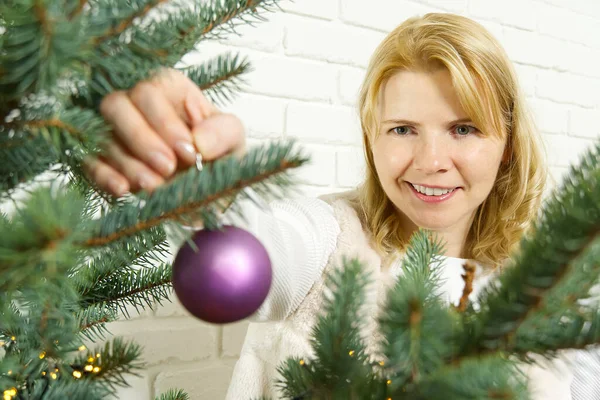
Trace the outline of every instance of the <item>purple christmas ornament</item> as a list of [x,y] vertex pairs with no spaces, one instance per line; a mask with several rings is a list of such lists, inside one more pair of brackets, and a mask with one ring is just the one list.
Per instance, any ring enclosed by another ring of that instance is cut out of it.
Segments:
[[174,261],[172,281],[176,295],[185,308],[196,317],[207,322],[223,324],[241,320],[253,314],[261,305],[269,293],[272,280],[272,267],[267,251],[255,236],[241,228],[225,225],[222,230],[201,230],[194,235],[193,240],[198,248],[197,253],[186,243],[179,251]]

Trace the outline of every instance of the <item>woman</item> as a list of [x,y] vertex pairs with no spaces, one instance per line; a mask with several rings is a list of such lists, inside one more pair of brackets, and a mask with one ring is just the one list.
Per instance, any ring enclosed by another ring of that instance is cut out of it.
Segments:
[[[315,199],[288,199],[258,208],[247,203],[244,210],[250,221],[248,227],[264,244],[273,260],[274,282],[269,297],[254,316],[226,398],[237,399],[280,395],[274,384],[277,365],[290,355],[307,356],[312,354],[308,338],[321,304],[324,272],[339,265],[342,256],[357,255],[375,278],[363,307],[376,316],[386,289],[401,274],[400,263],[409,238],[419,227],[434,230],[447,246],[441,273],[445,281],[441,290],[449,303],[456,303],[462,292],[462,267],[467,258],[478,263],[472,301],[476,301],[478,292],[507,259],[539,209],[547,173],[540,151],[539,135],[529,115],[514,69],[502,47],[481,25],[465,17],[449,14],[429,14],[409,19],[391,32],[377,48],[368,67],[360,95],[359,107],[367,169],[365,182],[354,190]],[[177,165],[185,166],[194,162],[193,151],[185,152],[193,139],[203,159],[214,159],[231,152],[241,154],[244,150],[243,128],[235,117],[218,113],[184,77],[170,72],[173,82],[166,84],[166,76],[135,87],[130,95],[118,92],[103,102],[103,115],[115,125],[118,139],[111,147],[107,158],[91,162],[90,174],[103,187],[110,191],[112,180],[122,186],[120,190],[145,188],[151,190],[170,176]],[[538,367],[527,367],[534,399],[570,399],[571,374]],[[377,354],[374,319],[363,333],[370,351]],[[157,162],[156,152],[163,152],[171,164]],[[134,138],[142,133],[151,138],[145,143]]]

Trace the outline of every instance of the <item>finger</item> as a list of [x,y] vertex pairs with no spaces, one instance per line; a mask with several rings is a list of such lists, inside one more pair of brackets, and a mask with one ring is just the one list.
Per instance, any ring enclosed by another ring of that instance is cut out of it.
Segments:
[[227,154],[232,153],[236,155],[242,154],[245,150],[245,140],[244,129],[239,119],[231,114],[217,114],[203,121],[192,129],[195,143],[204,160],[214,160]]
[[165,96],[170,104],[173,106],[176,112],[189,126],[193,125],[191,118],[186,107],[186,99],[191,98],[196,102],[194,109],[198,110],[201,119],[207,118],[220,112],[204,95],[199,87],[183,73],[175,69],[170,68],[162,70],[152,78],[151,82],[157,86]]
[[123,146],[115,141],[111,141],[106,146],[106,161],[114,168],[122,173],[129,182],[130,186],[134,191],[143,190],[150,192],[163,183],[164,179],[151,168],[146,165],[138,159],[126,151]]
[[[170,176],[175,171],[176,165],[176,157],[172,150],[148,124],[140,112],[124,92],[113,92],[105,98],[101,104],[101,112],[106,120],[114,126],[114,133],[118,139],[127,149],[133,155],[146,164],[151,166],[155,171],[166,177]],[[151,85],[147,82],[139,85]]]
[[190,129],[186,123],[177,113],[173,105],[170,103],[163,90],[153,84],[147,83],[136,85],[130,95],[131,100],[134,105],[145,118],[148,124],[175,153],[180,161],[187,166],[193,165],[196,158],[196,150],[193,143]]
[[87,156],[83,161],[83,168],[85,173],[89,179],[96,183],[99,188],[117,197],[119,197],[125,194],[131,189],[127,179],[115,169],[99,158]]

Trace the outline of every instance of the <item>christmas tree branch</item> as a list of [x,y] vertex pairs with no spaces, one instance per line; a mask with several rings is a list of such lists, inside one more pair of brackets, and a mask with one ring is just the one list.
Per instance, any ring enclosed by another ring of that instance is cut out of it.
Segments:
[[178,220],[187,215],[192,215],[203,222],[206,228],[219,226],[215,208],[219,208],[219,200],[228,199],[241,192],[245,188],[257,185],[262,186],[272,183],[284,190],[290,187],[291,183],[284,173],[305,163],[309,159],[292,151],[293,142],[284,145],[272,144],[267,148],[258,148],[251,150],[241,161],[231,156],[206,165],[202,171],[198,171],[194,168],[173,179],[171,183],[157,189],[151,196],[139,194],[144,206],[123,207],[119,213],[111,213],[101,220],[102,226],[97,230],[102,234],[86,239],[81,245],[89,247],[104,246],[112,242],[148,229],[169,220],[173,221]]
[[444,251],[442,243],[433,239],[428,231],[419,230],[412,236],[402,267],[404,274],[387,296],[386,313],[378,320],[385,340],[382,344],[387,364],[393,366],[385,369],[390,375],[392,392],[408,383],[418,382],[421,378],[440,367],[453,349],[447,345],[458,328],[456,321],[438,294],[439,288],[441,257]]
[[81,304],[83,308],[93,305],[103,303],[106,308],[115,310],[120,309],[122,313],[129,317],[128,312],[125,306],[129,304],[135,307],[146,305],[152,309],[155,301],[159,303],[164,299],[168,300],[171,288],[171,278],[172,272],[170,264],[162,264],[150,269],[131,270],[116,274],[110,275],[108,278],[96,283],[93,289],[81,297]]
[[[534,337],[534,332],[528,329],[527,324],[543,312],[559,321],[561,316],[567,311],[563,299],[568,295],[579,300],[587,296],[571,279],[598,281],[598,268],[582,268],[599,256],[593,254],[600,224],[600,141],[581,158],[580,166],[573,167],[561,187],[544,206],[541,217],[536,223],[533,236],[523,239],[519,253],[513,257],[512,264],[500,277],[497,284],[486,287],[480,297],[481,313],[475,316],[472,311],[465,314],[465,321],[469,335],[463,338],[464,352],[455,362],[460,362],[460,358],[479,355],[499,350],[525,353],[529,350],[535,351],[541,343],[528,341],[520,342],[519,338]],[[562,328],[559,324],[551,333]]]
[[48,148],[47,143],[42,137],[36,139],[28,142],[24,146],[8,150],[0,148],[0,157],[3,161],[0,165],[0,201],[10,200],[17,189],[23,190],[26,193],[31,193],[32,189],[27,187],[28,183],[35,184],[42,183],[37,179],[43,172],[48,171],[53,174],[58,168],[52,164],[58,159],[58,155],[54,149]]
[[115,26],[111,25],[104,33],[99,36],[94,38],[92,42],[93,46],[96,47],[110,39],[116,38],[129,28],[133,27],[133,21],[143,18],[148,13],[162,4],[169,2],[169,0],[141,0],[143,1],[138,1],[123,3],[126,4],[126,10],[128,11],[128,15]]
[[239,55],[226,54],[222,55],[199,66],[188,67],[181,70],[207,95],[208,95],[211,101],[217,104],[222,104],[223,100],[230,101],[232,93],[240,89],[240,85],[244,82],[241,78],[242,75],[251,71],[249,62],[245,59],[240,59]]
[[[529,397],[522,397],[526,390],[526,385],[524,377],[516,368],[516,364],[497,354],[490,354],[475,359],[471,359],[458,366],[445,366],[426,376],[416,385],[410,385],[405,388],[406,392],[413,395],[407,398],[414,398],[432,400],[495,399],[521,399]],[[402,396],[405,392],[399,388],[391,397]]]
[[95,338],[104,338],[107,331],[106,324],[117,320],[118,316],[115,310],[109,308],[105,308],[103,304],[98,304],[96,305],[92,305],[77,312],[75,318],[77,319],[80,333],[89,340],[93,340]]
[[83,207],[82,200],[69,191],[61,191],[54,193],[47,188],[42,188],[35,191],[23,207],[19,207],[17,217],[4,225],[0,231],[0,291],[11,291],[15,288],[45,286],[44,279],[53,279],[57,276],[63,276],[73,265],[77,265],[80,257],[79,250],[74,244],[75,239],[84,233],[80,231],[80,212]]
[[170,256],[165,231],[157,226],[149,230],[123,240],[111,243],[111,245],[101,249],[86,265],[79,267],[69,278],[80,295],[86,297],[96,285],[109,279],[116,274],[134,271],[136,267],[151,267],[163,261],[166,257]]
[[78,4],[77,5],[71,12],[68,16],[69,21],[73,20],[73,19],[81,14],[84,8],[88,3],[88,1],[86,0],[79,0]]
[[67,10],[62,7],[50,7],[43,2],[32,0],[0,4],[0,12],[5,22],[4,26],[6,30],[2,35],[2,53],[0,57],[0,100],[3,116],[12,109],[7,103],[14,105],[21,99],[34,92],[51,92],[56,89],[56,83],[62,72],[78,68],[88,37],[85,27],[87,22],[83,19],[69,22],[66,15]]
[[361,336],[361,329],[369,316],[365,314],[366,310],[362,309],[367,286],[371,284],[370,276],[364,272],[360,260],[343,258],[341,266],[334,269],[326,274],[325,281],[327,289],[324,293],[323,310],[311,332],[311,342],[315,357],[310,360],[291,358],[277,368],[282,378],[277,382],[287,397],[296,399],[321,398],[336,398],[353,399],[382,398],[386,392],[386,383],[371,367],[366,347]]
[[117,386],[125,387],[129,386],[125,379],[125,375],[141,376],[137,371],[145,367],[144,363],[140,361],[142,352],[140,346],[134,343],[129,343],[125,342],[120,338],[114,338],[112,341],[106,342],[103,349],[96,349],[86,354],[78,355],[71,364],[73,371],[77,371],[81,374],[75,374],[74,376],[79,379],[84,379],[95,380],[107,386],[111,391],[115,390]]
[[167,393],[162,394],[158,397],[156,397],[156,400],[189,400],[189,396],[184,392],[181,390],[170,389]]
[[128,47],[131,52],[168,60],[179,59],[201,40],[212,39],[224,39],[224,33],[236,33],[235,28],[242,23],[251,25],[255,21],[264,21],[265,19],[258,11],[272,12],[279,0],[223,0],[197,4],[191,9],[182,6],[167,14],[165,18],[159,21],[154,21],[151,26],[132,26],[131,42]]

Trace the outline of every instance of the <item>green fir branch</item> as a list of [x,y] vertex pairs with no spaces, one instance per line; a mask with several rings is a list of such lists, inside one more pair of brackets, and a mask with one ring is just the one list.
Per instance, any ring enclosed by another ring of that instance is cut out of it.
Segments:
[[101,284],[116,274],[134,271],[137,267],[150,268],[170,257],[169,246],[166,240],[166,233],[158,226],[133,236],[114,242],[98,251],[89,262],[78,268],[69,278],[81,296],[88,296],[97,284]]
[[13,196],[17,190],[23,190],[27,191],[27,184],[32,182],[38,176],[46,171],[54,172],[56,169],[53,165],[59,157],[55,149],[48,145],[47,141],[43,137],[39,136],[25,141],[15,140],[7,135],[0,133],[0,156],[3,161],[0,166],[0,201],[6,201]]
[[539,354],[551,356],[560,350],[573,348],[580,349],[597,343],[598,337],[594,335],[590,336],[586,335],[587,325],[596,318],[598,305],[597,300],[585,305],[584,297],[598,281],[600,273],[600,238],[596,238],[583,255],[575,259],[571,264],[571,273],[566,276],[541,305],[539,311],[527,318],[517,331],[512,350],[516,353],[523,354],[532,351]]
[[[273,11],[278,0],[249,0],[243,1],[225,0],[193,5],[192,9],[176,2],[173,7],[166,7],[160,19],[149,20],[133,26],[129,18],[125,18],[117,30],[95,41],[95,54],[87,60],[91,69],[89,85],[83,83],[79,89],[82,93],[79,97],[80,102],[85,98],[84,104],[97,104],[101,97],[115,90],[127,90],[140,81],[149,79],[164,67],[173,67],[202,40],[223,38],[225,33],[235,33],[235,27],[241,24],[252,24],[266,19],[260,13]],[[116,33],[127,32],[127,41],[121,40]],[[236,81],[229,86],[238,86]],[[157,5],[153,2],[148,7]]]
[[[441,368],[433,374],[425,376],[418,384],[408,386],[406,392],[412,393],[410,398],[433,400],[500,399],[529,400],[525,376],[518,370],[515,363],[498,355],[489,355],[476,359],[471,359],[459,365],[452,365]],[[393,398],[404,398],[405,394],[401,389],[389,396]]]
[[88,38],[85,27],[85,20],[79,19],[68,21],[68,8],[59,2],[43,2],[32,0],[23,0],[0,4],[0,14],[5,22],[6,31],[2,35],[2,50],[0,54],[0,103],[4,104],[24,97],[30,93],[53,90],[62,71],[78,67],[80,58],[85,57]]
[[10,291],[22,286],[40,284],[45,279],[52,279],[63,276],[73,265],[78,263],[79,259],[78,247],[73,243],[81,234],[79,229],[80,221],[80,213],[83,207],[82,200],[71,191],[54,191],[49,188],[40,188],[34,192],[24,205],[20,207],[16,218],[10,221],[0,232],[0,291]]
[[190,400],[188,394],[181,390],[171,389],[168,392],[164,393],[157,397],[156,396],[156,400]]
[[416,383],[425,376],[438,369],[456,350],[450,345],[452,338],[460,328],[457,317],[446,305],[438,293],[441,285],[441,266],[444,249],[440,241],[432,238],[432,232],[419,230],[412,236],[402,264],[403,276],[388,293],[385,307],[386,313],[379,318],[379,325],[384,339],[383,346],[386,366],[385,370],[391,380],[390,390],[394,392],[408,383]]
[[224,54],[226,55],[221,55],[198,66],[187,67],[181,71],[200,88],[209,98],[215,104],[223,104],[230,101],[235,93],[240,90],[241,86],[244,82],[242,76],[252,70],[247,59],[241,59],[239,55]]
[[[480,336],[469,338],[469,352],[477,353],[499,349],[510,351],[527,350],[519,345],[517,333],[527,320],[535,316],[543,306],[551,304],[552,294],[559,290],[562,282],[575,272],[574,267],[579,257],[583,257],[597,239],[600,231],[600,141],[583,156],[579,165],[571,168],[569,176],[564,180],[560,190],[554,193],[543,208],[541,217],[535,224],[533,237],[522,239],[520,252],[512,259],[512,266],[500,277],[498,285],[489,286],[484,290],[481,302],[482,313],[472,329]],[[581,292],[580,288],[572,285],[569,290],[574,298],[585,298],[589,294]],[[565,309],[553,309],[553,313],[563,313]],[[586,277],[596,281],[598,276]]]
[[78,311],[75,315],[76,321],[77,319],[78,330],[84,338],[93,341],[96,339],[100,339],[104,340],[109,332],[106,325],[118,319],[118,313],[111,308],[105,307],[105,304],[94,304]]
[[[203,221],[204,228],[213,229],[220,227],[218,213],[223,210],[228,199],[237,196],[244,197],[243,189],[250,186],[259,193],[269,194],[271,198],[284,196],[289,193],[293,183],[288,171],[306,163],[309,159],[294,148],[294,141],[282,144],[274,143],[252,149],[240,160],[232,156],[226,157],[205,165],[202,171],[192,168],[173,178],[170,182],[156,189],[150,196],[143,192],[137,194],[141,201],[137,204],[122,207],[118,212],[112,212],[100,221],[98,227],[94,228],[94,236],[83,241],[82,246],[94,247],[105,246],[113,241],[120,240],[168,221]],[[240,212],[236,207],[231,207],[232,212]],[[273,187],[280,189],[281,193],[274,192]]]
[[[142,350],[140,346],[134,343],[122,341],[124,340],[118,337],[105,343],[103,348],[97,348],[91,352],[84,352],[87,354],[78,354],[71,364],[74,371],[80,371],[82,375],[80,379],[85,380],[97,381],[114,393],[117,387],[128,387],[129,385],[126,380],[126,375],[141,376],[138,371],[142,370],[145,366],[141,360]],[[92,365],[92,371],[86,370],[86,365]],[[97,371],[94,367],[98,367]]]
[[277,383],[287,397],[298,399],[319,398],[334,398],[357,399],[378,398],[384,394],[387,389],[371,367],[366,347],[360,334],[360,330],[368,317],[361,307],[364,300],[365,290],[370,283],[370,276],[363,271],[361,263],[356,259],[343,259],[342,266],[327,273],[325,279],[327,288],[323,301],[323,313],[319,316],[311,334],[311,342],[314,352],[314,358],[309,359],[290,358],[277,368],[282,377]]
[[252,25],[259,21],[265,21],[264,12],[271,12],[278,8],[278,0],[221,0],[202,3],[194,3],[191,8],[182,5],[169,12],[159,21],[152,21],[152,24],[141,24],[131,28],[131,40],[127,46],[130,53],[149,59],[160,59],[162,64],[172,66],[186,54],[191,51],[200,40],[223,39],[229,34],[237,34],[236,27],[240,25]]
[[129,270],[116,274],[116,273],[101,281],[96,283],[93,288],[84,295],[81,299],[81,307],[85,307],[102,303],[107,309],[119,310],[129,318],[128,310],[125,305],[131,305],[139,312],[138,306],[143,309],[146,305],[153,310],[156,301],[159,303],[163,300],[168,300],[171,293],[171,280],[172,272],[170,264],[163,264],[150,268],[145,268],[137,270]]
[[30,393],[29,399],[58,399],[81,400],[101,400],[106,398],[110,393],[95,382],[78,382],[70,378],[54,380],[49,377],[44,377],[37,380],[41,385],[32,384],[31,386],[34,388],[40,387],[39,392]]

